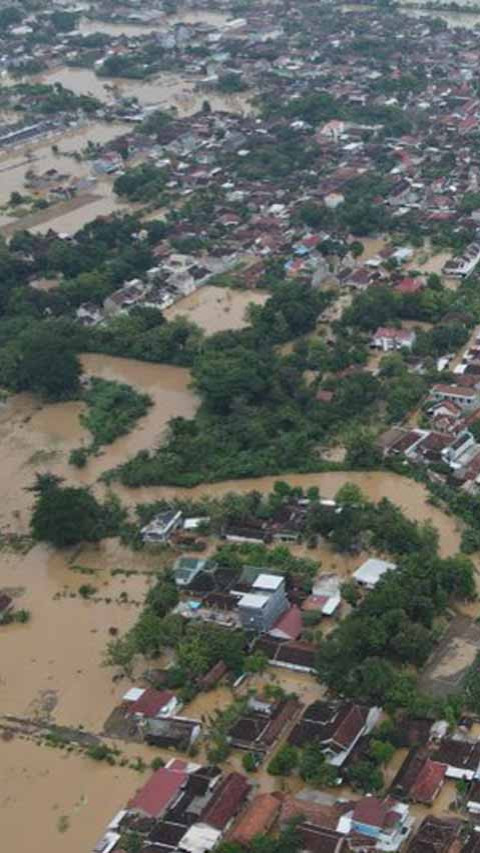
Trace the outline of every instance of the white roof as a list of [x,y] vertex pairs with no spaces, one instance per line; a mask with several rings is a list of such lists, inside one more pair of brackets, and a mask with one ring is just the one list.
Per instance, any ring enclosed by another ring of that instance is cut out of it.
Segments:
[[254,589],[271,590],[276,590],[282,585],[283,581],[283,577],[276,575],[264,573],[261,573],[256,579],[252,586]]
[[133,687],[126,692],[122,698],[123,701],[134,702],[138,700],[144,693],[145,689]]
[[389,571],[393,571],[397,568],[396,564],[375,558],[368,558],[353,574],[353,578],[359,582],[372,586],[378,582],[382,575]]
[[341,602],[341,597],[340,593],[336,593],[338,594],[333,595],[327,600],[322,609],[322,613],[325,615],[332,615],[340,604]]
[[262,609],[269,599],[269,596],[260,594],[252,593],[247,593],[242,596],[239,602],[239,606],[257,609]]
[[198,823],[191,826],[181,840],[178,846],[183,850],[188,851],[188,853],[203,853],[213,848],[221,837],[220,831],[204,823]]

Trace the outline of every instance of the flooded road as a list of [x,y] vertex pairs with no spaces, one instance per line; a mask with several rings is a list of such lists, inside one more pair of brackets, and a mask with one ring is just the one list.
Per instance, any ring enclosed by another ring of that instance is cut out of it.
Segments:
[[270,295],[265,292],[236,290],[209,285],[205,285],[167,309],[164,313],[167,321],[179,316],[185,317],[200,326],[208,334],[213,334],[220,331],[241,329],[249,324],[246,315],[249,304],[264,305]]

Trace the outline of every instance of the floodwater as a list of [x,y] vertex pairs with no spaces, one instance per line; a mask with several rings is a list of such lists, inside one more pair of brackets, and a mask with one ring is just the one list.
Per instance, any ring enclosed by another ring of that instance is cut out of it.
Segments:
[[[31,611],[30,622],[1,628],[0,711],[26,718],[49,717],[57,723],[84,727],[87,731],[100,732],[107,717],[131,683],[129,679],[113,680],[116,671],[103,666],[104,653],[113,628],[123,634],[134,622],[154,571],[162,569],[168,556],[126,550],[115,540],[57,552],[39,543],[26,556],[3,549],[0,553],[0,586],[15,595],[17,606]],[[87,373],[123,381],[151,394],[156,404],[130,435],[117,441],[80,471],[67,465],[68,453],[86,437],[78,418],[83,404],[71,403],[42,406],[29,394],[16,395],[0,408],[0,447],[3,461],[0,512],[0,529],[27,533],[32,494],[23,490],[32,482],[35,470],[51,470],[74,483],[94,483],[102,472],[143,447],[155,445],[170,416],[193,415],[197,402],[190,389],[188,370],[88,354],[81,358]],[[126,768],[99,765],[76,754],[69,755],[18,738],[8,743],[0,741],[2,796],[0,802],[3,837],[23,853],[37,853],[38,849],[61,853],[67,848],[75,853],[91,849],[109,819],[144,780]],[[429,505],[423,485],[389,473],[334,472],[326,474],[284,475],[280,478],[306,488],[316,484],[324,497],[331,497],[347,480],[358,484],[371,499],[378,500],[385,495],[400,505],[411,518],[431,519],[440,531],[443,554],[456,552],[460,535],[455,520]],[[211,484],[188,491],[167,488],[128,490],[113,486],[128,504],[170,495],[222,495],[229,491],[270,490],[278,476]],[[239,692],[277,682],[288,692],[296,692],[304,704],[322,696],[322,687],[307,675],[269,667],[265,673],[247,680]],[[196,698],[184,708],[185,715],[207,720],[216,708],[228,707],[234,695],[228,687],[220,687]],[[298,545],[294,550],[321,562],[321,568],[347,574],[361,562],[363,554],[353,558],[335,554],[325,545],[312,551]],[[284,789],[296,793],[303,785],[297,776],[285,781],[269,776],[263,766],[253,778],[262,791]],[[120,745],[125,754],[140,754],[149,762],[155,753],[148,747]],[[242,754],[234,750],[226,767],[241,769]],[[91,600],[84,600],[78,589],[87,583],[95,588]],[[140,659],[135,667],[137,680],[145,666]],[[22,836],[28,824],[28,839]],[[25,813],[32,818],[25,824]]]
[[194,414],[197,403],[195,396],[189,389],[190,375],[186,369],[91,354],[81,357],[85,373],[107,379],[125,382],[149,394],[154,402],[147,415],[139,421],[135,430],[105,448],[101,455],[89,461],[84,469],[76,469],[68,464],[68,457],[71,450],[90,440],[90,434],[80,426],[79,417],[84,405],[76,401],[42,406],[31,394],[13,395],[0,409],[0,446],[2,454],[2,484],[0,507],[0,525],[21,533],[26,533],[32,494],[24,490],[32,483],[36,470],[49,470],[71,481],[93,483],[103,471],[115,466],[140,450],[154,447],[159,441],[170,418],[176,416],[190,417]]
[[247,114],[253,109],[248,102],[252,96],[251,92],[224,95],[214,92],[194,92],[197,80],[184,78],[180,74],[164,72],[157,76],[146,80],[134,80],[123,78],[112,78],[98,77],[93,70],[85,68],[62,67],[44,73],[37,78],[39,82],[51,84],[58,82],[78,94],[90,94],[104,101],[112,101],[114,97],[124,97],[137,98],[143,106],[153,106],[165,109],[176,107],[179,116],[187,116],[199,111],[204,100],[208,99],[213,109],[218,109]]
[[[421,9],[412,7],[419,0],[400,0],[400,11],[409,17],[418,18],[439,18],[445,21],[449,29],[456,28],[474,29],[480,25],[480,15],[478,12],[454,11],[445,11],[441,9],[442,3],[438,3],[438,7],[433,7],[429,9]],[[359,4],[342,4],[342,12],[362,12],[375,11],[376,6],[366,2]],[[460,2],[458,5],[464,9],[477,5],[477,0],[467,0],[467,2]]]
[[99,32],[118,37],[124,35],[131,37],[139,35],[149,35],[150,33],[170,29],[176,24],[181,23],[189,24],[204,23],[214,26],[222,27],[228,19],[228,15],[219,11],[193,10],[189,9],[179,10],[175,15],[160,15],[158,20],[150,24],[139,24],[122,22],[116,23],[111,23],[100,20],[91,20],[87,18],[82,19],[78,27],[78,31],[85,35]]
[[185,317],[198,325],[208,334],[229,330],[241,329],[247,325],[246,312],[250,304],[264,305],[269,297],[268,293],[257,291],[246,291],[224,288],[211,285],[205,285],[176,303],[164,312],[168,320],[181,316]]
[[[85,727],[87,731],[100,732],[107,716],[126,690],[125,683],[112,681],[113,670],[103,668],[102,662],[112,627],[123,633],[134,623],[147,588],[148,575],[138,573],[128,576],[121,574],[111,575],[111,568],[143,569],[143,559],[130,554],[129,559],[115,558],[116,543],[103,543],[97,550],[95,575],[71,567],[88,568],[91,561],[70,550],[56,552],[43,545],[36,545],[26,556],[2,552],[0,567],[1,588],[15,590],[17,607],[29,610],[32,616],[27,624],[14,624],[2,627],[2,655],[0,693],[1,712],[28,718],[51,716],[57,723]],[[84,600],[77,590],[87,583],[96,589],[91,600]],[[119,603],[121,593],[127,594],[128,601]]]
[[63,750],[39,746],[34,743],[17,739],[7,742],[0,741],[0,821],[2,828],[2,849],[27,853],[66,853],[89,853],[103,833],[105,826],[130,797],[143,780],[137,772],[126,767],[112,767]]
[[315,474],[305,474],[285,473],[280,475],[237,480],[232,480],[198,486],[190,490],[171,487],[156,487],[131,490],[119,489],[122,499],[129,501],[140,502],[166,497],[200,497],[204,495],[219,497],[229,492],[245,493],[253,490],[266,493],[271,491],[276,480],[282,480],[294,486],[300,486],[306,489],[317,485],[323,498],[332,498],[343,484],[350,482],[359,486],[368,498],[378,502],[382,497],[386,497],[401,507],[408,517],[421,522],[430,520],[439,531],[441,553],[446,555],[455,553],[458,549],[460,536],[460,526],[458,520],[444,513],[428,503],[428,493],[423,485],[413,480],[388,472],[372,472],[344,471]]
[[[7,204],[11,193],[15,191],[30,195],[34,192],[25,186],[25,181],[28,171],[41,175],[50,169],[56,169],[60,174],[69,176],[64,183],[70,183],[71,179],[91,177],[91,160],[76,161],[72,156],[61,156],[85,149],[89,140],[104,144],[124,133],[131,131],[131,126],[125,123],[108,123],[97,121],[69,130],[63,134],[53,133],[39,143],[32,143],[16,147],[0,156],[0,206]],[[58,213],[63,208],[54,206],[41,213],[42,222],[32,227],[32,231],[45,232],[52,227],[61,232],[74,232],[96,216],[109,214],[117,210],[127,210],[128,206],[120,202],[113,194],[113,182],[107,178],[90,182],[88,192],[96,196],[95,200],[68,213]],[[16,228],[23,227],[22,220],[5,214],[0,214],[0,225],[9,227],[9,223],[14,223]],[[58,145],[60,154],[53,154],[52,144]]]

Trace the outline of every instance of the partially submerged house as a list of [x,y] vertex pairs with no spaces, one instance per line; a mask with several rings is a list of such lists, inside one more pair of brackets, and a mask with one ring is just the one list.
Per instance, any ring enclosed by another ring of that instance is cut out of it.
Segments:
[[167,543],[170,537],[182,524],[182,512],[175,510],[169,510],[155,516],[150,523],[146,525],[141,529],[141,533],[143,541],[148,544],[163,544]]
[[288,742],[295,746],[301,747],[315,740],[321,744],[327,761],[334,766],[341,767],[362,735],[368,734],[374,727],[380,716],[380,709],[375,707],[370,708],[346,701],[330,702],[317,701],[308,706],[301,719],[295,726],[289,735]]
[[377,558],[369,558],[353,573],[352,578],[361,586],[368,590],[372,590],[379,581],[382,576],[391,571],[395,571],[397,568],[396,564]]
[[134,687],[127,691],[122,698],[125,708],[126,715],[135,717],[140,720],[171,716],[179,709],[181,704],[173,692],[167,690],[159,691],[153,688],[138,688]]

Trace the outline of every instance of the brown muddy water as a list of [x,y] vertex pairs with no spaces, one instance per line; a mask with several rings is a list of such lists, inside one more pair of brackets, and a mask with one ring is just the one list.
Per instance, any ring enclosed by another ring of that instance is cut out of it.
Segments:
[[370,499],[378,501],[384,496],[401,507],[408,517],[422,522],[429,520],[438,528],[440,537],[440,548],[443,554],[451,554],[458,550],[461,529],[457,519],[428,504],[428,493],[422,484],[389,472],[328,472],[319,474],[304,474],[286,473],[281,475],[228,481],[199,486],[189,490],[170,487],[157,487],[132,490],[118,489],[123,499],[138,502],[165,497],[199,497],[203,495],[221,496],[229,492],[245,493],[254,490],[265,493],[271,491],[275,481],[281,479],[295,486],[301,486],[306,489],[312,486],[318,486],[322,497],[332,498],[344,483],[351,482],[359,486]]
[[115,767],[93,761],[76,754],[67,754],[61,750],[38,746],[33,743],[16,739],[9,742],[0,742],[0,821],[2,828],[2,850],[20,853],[89,853],[102,834],[104,827],[130,797],[143,778],[132,769]]
[[266,292],[233,290],[211,285],[205,285],[167,309],[164,313],[168,321],[180,315],[199,325],[207,334],[213,334],[221,331],[241,329],[249,324],[246,315],[249,304],[264,305],[270,295]]
[[[31,610],[31,622],[1,627],[0,713],[32,718],[40,716],[98,733],[131,681],[113,681],[114,671],[102,665],[111,627],[122,633],[133,624],[153,573],[165,564],[165,557],[131,552],[121,547],[116,540],[107,540],[99,546],[58,552],[38,544],[26,555],[0,550],[0,588],[11,590],[19,607]],[[52,470],[74,483],[94,483],[102,471],[142,448],[155,445],[170,416],[193,415],[197,402],[189,387],[189,374],[186,370],[88,354],[82,360],[87,373],[124,381],[153,395],[156,406],[130,435],[116,442],[80,472],[67,465],[68,453],[86,436],[77,419],[82,407],[78,402],[41,407],[31,395],[17,395],[0,408],[0,445],[2,456],[0,528],[27,533],[32,494],[23,490],[32,482],[35,470]],[[90,850],[109,819],[143,781],[130,770],[99,765],[75,754],[70,755],[16,738],[8,744],[0,740],[2,795],[0,802],[3,835],[12,850],[35,853],[40,849],[61,853],[66,849],[78,853]],[[459,534],[455,520],[429,505],[422,485],[387,473],[341,473],[314,475],[282,475],[282,479],[306,488],[317,484],[323,497],[332,497],[345,481],[355,482],[375,501],[385,495],[400,505],[410,517],[422,520],[430,518],[440,531],[442,552],[452,553],[458,548]],[[222,495],[229,491],[270,490],[277,476],[206,485],[190,491],[162,488],[130,491],[114,486],[121,497],[130,504],[166,495]],[[244,685],[245,690],[276,679],[286,690],[297,692],[306,704],[321,695],[321,687],[308,676],[273,668]],[[194,699],[185,709],[186,715],[208,719],[215,709],[230,705],[233,693],[225,687]],[[311,551],[299,545],[294,551],[321,561],[323,570],[334,569],[347,575],[362,560],[362,554],[353,559],[333,554],[327,546]],[[267,775],[264,768],[255,776],[261,790],[274,790],[285,785],[294,793],[302,786],[297,777],[283,783]],[[96,588],[91,600],[84,600],[78,590],[86,582]],[[130,746],[148,761],[155,755],[148,747]],[[227,764],[240,770],[242,754],[234,752]],[[113,569],[136,570],[134,575],[112,574]],[[136,668],[139,674],[143,668],[141,660]]]
[[[41,142],[16,147],[0,156],[0,206],[6,205],[12,192],[17,191],[23,194],[34,194],[25,184],[27,172],[32,171],[40,175],[51,169],[55,169],[62,174],[69,176],[65,183],[72,179],[91,177],[91,161],[86,160],[78,162],[70,156],[55,155],[52,150],[52,144],[58,145],[60,151],[69,154],[83,150],[89,141],[105,144],[116,137],[131,130],[131,126],[125,123],[115,123],[93,122],[68,131],[62,135],[52,134]],[[85,205],[66,213],[60,213],[54,206],[43,212],[42,223],[31,227],[32,231],[44,233],[52,227],[59,232],[73,233],[89,221],[99,215],[107,215],[115,211],[128,210],[128,206],[119,201],[113,194],[113,182],[107,178],[91,181],[88,192],[95,195],[96,199]],[[0,227],[14,224],[19,227],[23,227],[20,219],[4,212],[0,216]]]
[[213,92],[204,93],[195,90],[197,80],[186,78],[179,74],[166,72],[146,80],[129,80],[125,78],[112,78],[98,77],[92,69],[67,67],[62,66],[40,75],[35,79],[39,82],[50,84],[57,82],[78,94],[90,94],[104,101],[111,101],[117,97],[136,97],[143,106],[153,106],[165,109],[175,107],[179,116],[187,116],[197,112],[201,107],[203,102],[207,97],[213,109],[222,109],[227,111],[247,114],[254,111],[248,100],[253,96],[253,92],[240,93],[229,95]]

